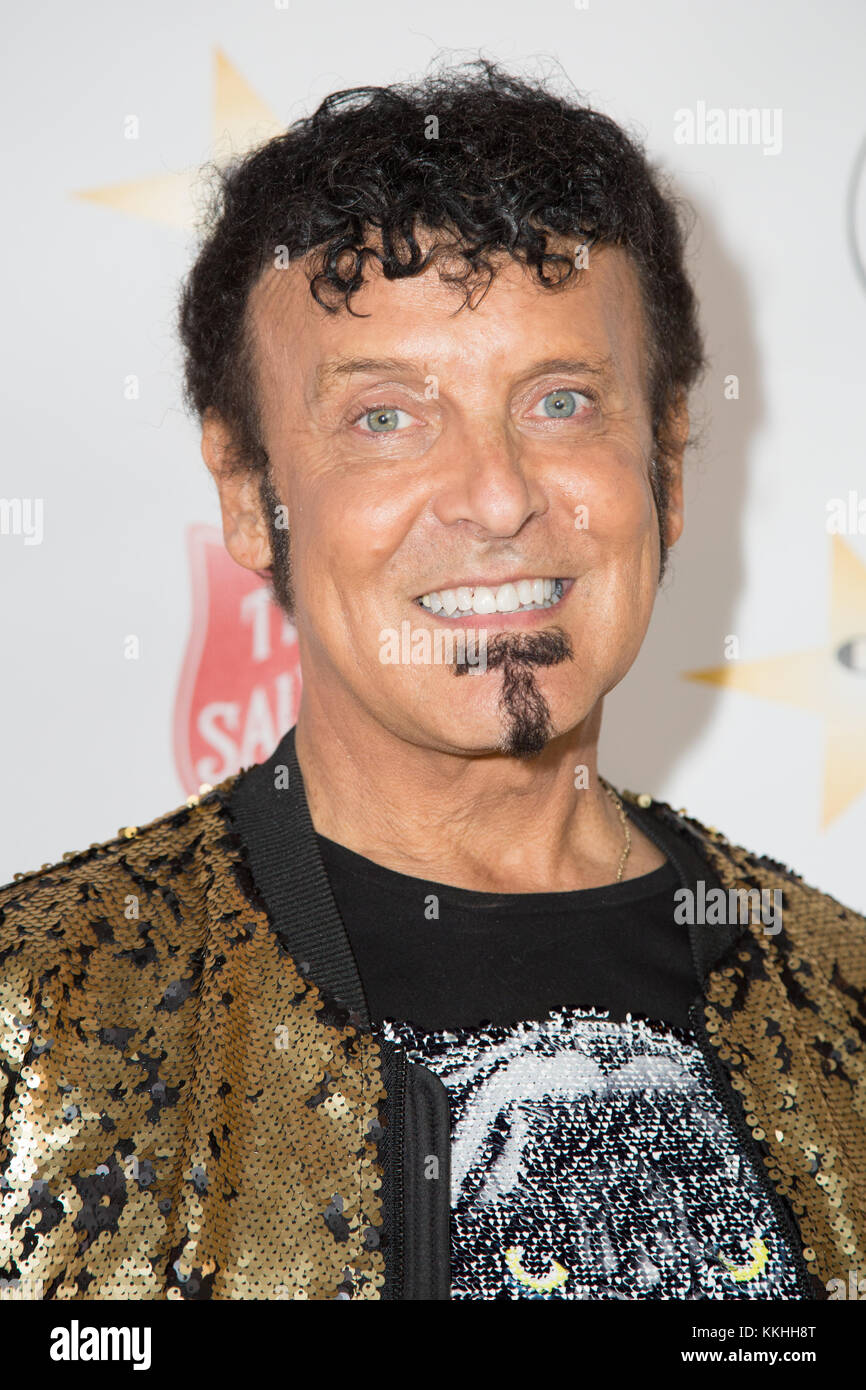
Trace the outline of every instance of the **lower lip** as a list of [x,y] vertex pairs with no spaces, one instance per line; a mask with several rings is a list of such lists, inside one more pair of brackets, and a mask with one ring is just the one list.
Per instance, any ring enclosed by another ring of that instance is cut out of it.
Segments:
[[457,611],[449,617],[442,611],[435,613],[416,602],[412,605],[427,617],[450,626],[465,626],[479,629],[542,626],[554,615],[560,611],[574,584],[574,579],[566,579],[563,583],[563,591],[556,603],[544,608],[539,608],[522,611],[498,612],[488,614],[464,613]]

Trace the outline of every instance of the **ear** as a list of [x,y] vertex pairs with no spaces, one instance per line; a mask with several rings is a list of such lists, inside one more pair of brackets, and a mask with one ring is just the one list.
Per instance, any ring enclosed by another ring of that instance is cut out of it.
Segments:
[[684,525],[683,462],[689,431],[689,417],[685,392],[681,391],[667,421],[664,433],[667,450],[668,492],[667,506],[666,545],[672,547],[681,536]]
[[234,560],[244,567],[259,572],[267,569],[273,564],[267,523],[261,505],[259,476],[255,471],[231,466],[232,433],[222,418],[209,408],[203,417],[201,448],[202,457],[217,486],[220,502],[225,546]]

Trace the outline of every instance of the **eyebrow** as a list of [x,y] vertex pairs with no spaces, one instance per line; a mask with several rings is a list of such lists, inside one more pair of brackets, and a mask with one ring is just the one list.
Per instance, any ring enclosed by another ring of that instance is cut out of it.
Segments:
[[[344,357],[329,360],[319,365],[316,372],[316,395],[321,394],[332,382],[358,374],[377,372],[393,375],[425,375],[417,362],[408,359],[394,358]],[[537,362],[524,373],[524,377],[554,373],[587,374],[607,379],[611,376],[612,356],[576,358],[552,358]]]
[[407,359],[387,358],[351,357],[331,359],[319,365],[316,372],[317,394],[334,381],[344,377],[348,377],[356,374],[376,372],[396,375],[401,374],[420,373],[417,363]]
[[613,357],[609,354],[603,357],[594,356],[585,358],[551,358],[533,364],[524,375],[527,377],[555,373],[594,375],[602,379],[609,379],[612,375]]

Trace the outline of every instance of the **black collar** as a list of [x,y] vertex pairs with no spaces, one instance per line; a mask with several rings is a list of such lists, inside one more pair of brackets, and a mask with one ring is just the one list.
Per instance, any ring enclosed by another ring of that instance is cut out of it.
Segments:
[[285,735],[270,758],[240,774],[230,792],[229,811],[242,840],[255,883],[266,905],[276,934],[301,971],[354,1016],[356,1025],[368,1031],[371,1026],[369,1009],[357,965],[321,859],[295,748],[294,727]]
[[[339,913],[320,854],[296,752],[294,727],[285,735],[270,758],[240,774],[229,791],[227,810],[241,839],[247,863],[278,939],[301,971],[319,987],[331,1008],[348,1010],[350,1022],[368,1032],[372,1028],[369,1007],[345,927]],[[684,888],[703,877],[708,891],[722,885],[701,851],[700,836],[665,803],[655,802],[645,810],[624,799],[625,812],[670,859]],[[708,973],[744,932],[746,927],[696,924],[688,927],[693,958],[702,989]]]
[[[725,889],[706,858],[700,833],[666,803],[654,801],[649,808],[641,808],[624,797],[622,806],[644,833],[666,854],[677,872],[681,887],[693,889],[697,880],[703,879],[708,893],[715,889]],[[703,993],[708,974],[747,931],[747,927],[736,922],[731,924],[697,923],[688,923],[689,940],[698,980]]]

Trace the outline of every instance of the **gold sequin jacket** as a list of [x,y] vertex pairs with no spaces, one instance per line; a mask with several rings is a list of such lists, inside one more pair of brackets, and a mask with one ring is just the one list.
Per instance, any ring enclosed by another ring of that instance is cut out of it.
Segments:
[[[449,1295],[449,1110],[445,1086],[372,1028],[360,979],[318,852],[291,730],[271,757],[159,819],[0,888],[0,1060],[6,1084],[0,1162],[0,1277],[16,1282],[22,1297],[49,1299],[447,1299]],[[866,1265],[866,921],[773,860],[754,855],[667,805],[625,794],[628,813],[677,865],[681,853],[700,853],[710,885],[782,891],[782,931],[769,935],[761,923],[688,929],[702,990],[689,1016],[727,1111],[763,1175],[767,1193],[793,1244],[803,1296],[826,1298],[826,1284]],[[432,1153],[439,1157],[439,1180],[425,1181]]]

